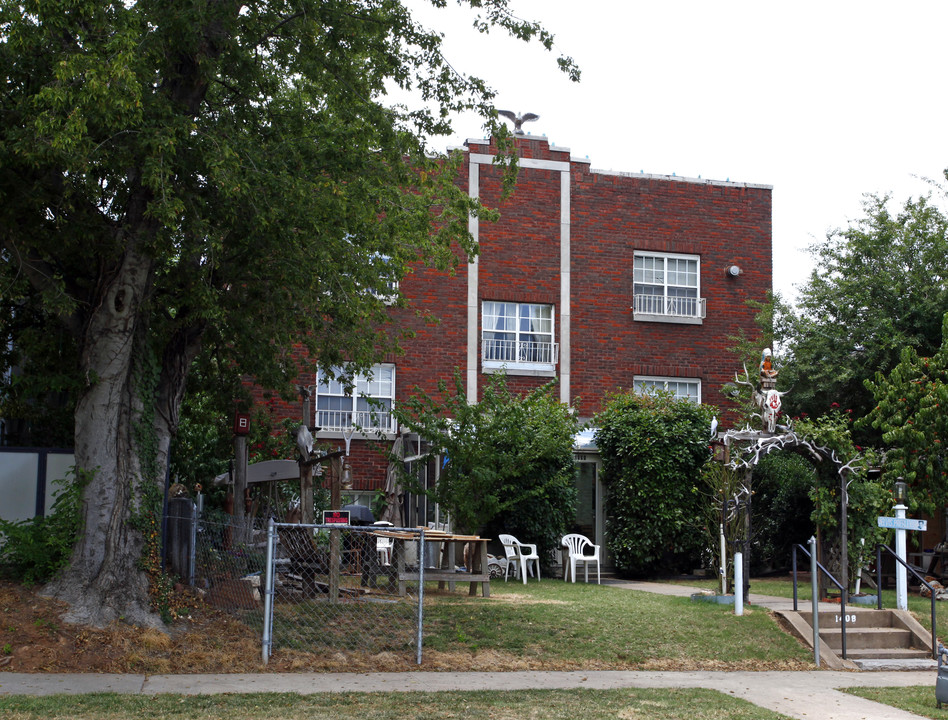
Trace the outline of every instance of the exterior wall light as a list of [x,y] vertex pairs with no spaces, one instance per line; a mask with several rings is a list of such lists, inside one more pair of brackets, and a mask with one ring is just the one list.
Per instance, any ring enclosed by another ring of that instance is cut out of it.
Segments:
[[732,277],[736,277],[742,274],[743,272],[739,265],[734,264],[729,266],[727,270],[727,274]]

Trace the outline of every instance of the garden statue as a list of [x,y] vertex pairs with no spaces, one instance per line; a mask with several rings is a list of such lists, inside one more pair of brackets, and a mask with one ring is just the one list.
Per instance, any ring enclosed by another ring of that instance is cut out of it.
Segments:
[[776,390],[776,379],[779,372],[774,365],[772,351],[766,347],[762,352],[759,367],[759,387],[754,387],[749,380],[749,374],[745,365],[745,380],[741,381],[735,376],[735,382],[754,388],[753,397],[754,404],[759,408],[764,432],[772,434],[777,431],[777,420],[782,405],[781,398],[786,392],[782,393]]

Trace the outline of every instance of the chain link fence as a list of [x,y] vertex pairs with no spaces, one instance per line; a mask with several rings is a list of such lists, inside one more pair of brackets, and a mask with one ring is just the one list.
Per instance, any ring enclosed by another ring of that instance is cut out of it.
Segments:
[[[312,525],[231,521],[219,523],[201,520],[189,508],[168,518],[168,562],[172,572],[191,584],[212,607],[229,612],[261,635],[263,662],[282,649],[318,654],[355,653],[372,655],[382,653],[404,657],[406,664],[421,663],[423,614],[424,552],[423,530],[366,526]],[[400,553],[403,581],[399,581],[395,552]]]
[[[283,647],[306,649],[322,647],[376,654],[384,652],[413,655],[420,665],[423,618],[423,567],[420,582],[400,581],[393,555],[393,529],[380,530],[375,527],[282,524],[272,523],[268,531],[268,556],[272,570],[265,578],[264,588],[265,622],[263,640],[265,662],[270,651]],[[407,564],[419,566],[418,549],[424,545],[416,540],[404,544]],[[419,539],[424,536],[421,530],[398,530]]]

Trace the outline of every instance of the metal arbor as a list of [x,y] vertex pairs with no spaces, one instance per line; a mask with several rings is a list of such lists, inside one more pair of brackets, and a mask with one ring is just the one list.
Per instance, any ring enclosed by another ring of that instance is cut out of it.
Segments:
[[765,349],[762,353],[759,370],[760,378],[757,386],[750,382],[746,367],[744,380],[735,375],[735,383],[752,388],[754,405],[761,411],[753,414],[760,418],[762,427],[758,431],[748,426],[740,430],[731,429],[718,434],[718,440],[725,446],[724,463],[733,470],[744,470],[746,501],[746,525],[744,559],[744,589],[746,598],[749,585],[749,565],[750,559],[752,478],[753,470],[763,456],[778,450],[794,452],[819,465],[830,463],[839,479],[841,496],[841,571],[840,584],[844,587],[843,594],[848,593],[848,531],[847,514],[849,477],[853,470],[861,465],[862,456],[844,462],[835,451],[795,432],[790,421],[785,424],[778,424],[782,396],[787,392],[777,392],[776,385],[778,371],[774,366],[770,349]]

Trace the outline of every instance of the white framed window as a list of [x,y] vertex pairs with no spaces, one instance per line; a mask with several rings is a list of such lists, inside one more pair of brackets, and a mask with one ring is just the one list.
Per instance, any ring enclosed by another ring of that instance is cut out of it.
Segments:
[[552,374],[558,361],[558,344],[554,342],[554,311],[552,305],[544,304],[495,301],[484,301],[482,305],[482,320],[481,359],[485,370],[504,368],[506,371],[537,372]]
[[700,297],[700,256],[644,252],[635,252],[633,272],[633,311],[635,320],[700,324],[705,315],[705,299]]
[[655,390],[669,391],[676,399],[697,403],[701,403],[701,379],[649,376],[634,376],[634,391],[639,394],[646,394]]
[[384,281],[384,287],[380,290],[371,289],[370,292],[388,305],[394,304],[398,298],[399,288],[399,283],[393,272],[391,257],[383,254],[373,253],[372,258],[372,263],[379,266],[379,275]]
[[391,364],[380,364],[372,367],[368,374],[343,375],[339,380],[323,370],[319,370],[315,407],[315,424],[323,431],[345,431],[355,426],[365,429],[379,429],[385,432],[395,432],[395,422],[392,414],[395,392],[395,366]]

